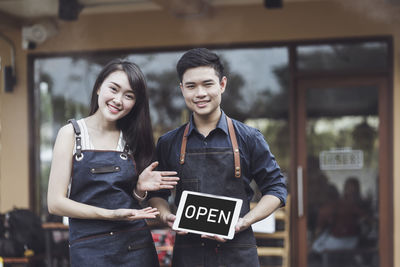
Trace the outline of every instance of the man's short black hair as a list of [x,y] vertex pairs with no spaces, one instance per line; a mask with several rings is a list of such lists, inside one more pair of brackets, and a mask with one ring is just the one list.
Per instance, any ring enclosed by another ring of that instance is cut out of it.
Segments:
[[176,67],[177,71],[180,81],[182,81],[182,78],[185,71],[191,68],[202,67],[206,66],[214,68],[217,76],[221,79],[224,74],[224,68],[220,60],[219,56],[215,53],[205,48],[195,48],[188,51],[182,56],[178,62]]

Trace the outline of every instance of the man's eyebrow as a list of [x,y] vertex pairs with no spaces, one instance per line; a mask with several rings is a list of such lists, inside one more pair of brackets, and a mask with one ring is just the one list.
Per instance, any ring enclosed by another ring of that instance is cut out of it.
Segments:
[[208,80],[204,80],[203,83],[215,82],[213,81],[215,80],[210,79]]
[[183,84],[188,85],[192,85],[196,83],[194,82],[192,82],[188,81],[190,82],[186,82]]
[[[209,80],[204,80],[200,82],[202,83],[207,83],[214,82],[214,80],[212,79],[207,79]],[[190,82],[186,82],[183,84],[188,85],[192,85],[197,83],[193,82],[189,81]]]

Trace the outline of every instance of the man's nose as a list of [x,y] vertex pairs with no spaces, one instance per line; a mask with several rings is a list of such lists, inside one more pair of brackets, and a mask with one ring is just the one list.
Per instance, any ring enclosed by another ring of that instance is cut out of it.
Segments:
[[196,96],[198,97],[205,96],[206,94],[206,89],[202,86],[198,86],[196,92]]

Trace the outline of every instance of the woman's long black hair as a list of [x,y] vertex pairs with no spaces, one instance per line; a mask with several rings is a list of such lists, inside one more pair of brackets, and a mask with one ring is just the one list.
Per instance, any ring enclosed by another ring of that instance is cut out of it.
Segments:
[[95,82],[92,93],[90,109],[90,115],[94,114],[99,109],[98,100],[98,91],[105,79],[112,73],[116,71],[122,71],[126,73],[131,87],[132,88],[136,98],[135,104],[131,111],[125,116],[117,121],[117,125],[118,129],[122,130],[124,138],[127,144],[132,152],[136,162],[138,174],[140,174],[151,162],[153,158],[155,146],[153,136],[151,121],[149,111],[149,105],[147,91],[147,87],[144,75],[137,65],[129,61],[121,59],[114,59],[107,64],[102,70],[98,76]]

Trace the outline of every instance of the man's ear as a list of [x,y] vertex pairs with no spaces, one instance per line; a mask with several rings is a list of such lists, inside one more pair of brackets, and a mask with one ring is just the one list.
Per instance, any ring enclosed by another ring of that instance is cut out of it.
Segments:
[[179,85],[180,89],[181,89],[181,93],[183,93],[183,86],[182,81]]
[[224,93],[225,89],[227,85],[227,77],[225,76],[223,76],[220,81],[221,94]]

